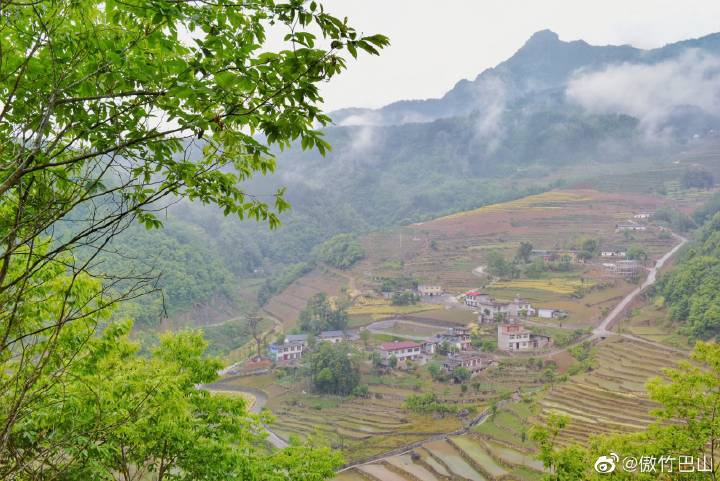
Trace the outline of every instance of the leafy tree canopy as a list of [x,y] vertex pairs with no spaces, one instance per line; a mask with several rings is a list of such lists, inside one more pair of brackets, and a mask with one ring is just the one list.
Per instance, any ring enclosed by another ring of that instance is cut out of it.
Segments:
[[348,316],[344,306],[332,306],[325,293],[317,293],[308,300],[306,308],[300,313],[299,320],[299,326],[302,331],[317,334],[325,330],[343,330],[347,326],[348,320]]
[[720,333],[720,213],[713,216],[698,233],[696,240],[680,259],[676,268],[661,278],[655,290],[661,296],[669,311],[671,319],[682,324],[687,333],[696,338],[706,339],[716,336]]
[[318,392],[331,394],[348,395],[358,386],[360,379],[360,373],[356,355],[348,343],[335,343],[321,342],[316,350],[309,357],[308,365],[313,386]]
[[315,256],[321,261],[341,269],[346,269],[365,257],[365,252],[353,234],[338,234],[333,237],[316,248],[315,252]]
[[[239,401],[213,397],[194,387],[213,379],[219,363],[202,359],[203,343],[194,335],[165,338],[149,359],[136,356],[136,347],[125,339],[130,324],[108,324],[113,305],[155,290],[157,274],[146,268],[115,269],[107,261],[107,255],[133,255],[115,250],[112,240],[136,221],[149,228],[161,227],[160,212],[182,198],[220,207],[224,215],[278,225],[278,213],[288,208],[282,187],[265,197],[244,189],[247,179],[275,170],[274,149],[284,149],[293,143],[325,153],[329,146],[317,129],[330,120],[320,109],[319,84],[341,72],[347,64],[343,52],[375,54],[389,42],[383,35],[360,36],[350,24],[329,14],[319,2],[260,0],[248,3],[200,2],[167,0],[92,2],[88,0],[3,3],[0,29],[0,231],[0,479],[108,479],[142,477],[185,479],[323,479],[331,476],[338,459],[328,451],[316,458],[312,451],[297,447],[271,454],[255,449],[261,429]],[[276,50],[267,47],[271,31],[285,36]]]

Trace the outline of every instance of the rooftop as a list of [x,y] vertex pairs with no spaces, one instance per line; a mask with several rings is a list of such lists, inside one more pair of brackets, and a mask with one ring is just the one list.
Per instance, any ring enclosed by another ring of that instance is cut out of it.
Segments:
[[475,296],[483,296],[488,295],[488,294],[478,291],[469,291],[464,295],[472,297]]
[[308,335],[309,334],[290,334],[285,336],[285,342],[287,343],[291,342],[304,341],[302,342],[307,341]]
[[404,349],[419,348],[422,346],[416,342],[408,341],[395,341],[393,342],[383,343],[380,348],[385,351],[403,350]]
[[345,332],[340,330],[333,330],[331,331],[324,331],[319,334],[320,339],[321,338],[328,337],[345,337],[347,336]]

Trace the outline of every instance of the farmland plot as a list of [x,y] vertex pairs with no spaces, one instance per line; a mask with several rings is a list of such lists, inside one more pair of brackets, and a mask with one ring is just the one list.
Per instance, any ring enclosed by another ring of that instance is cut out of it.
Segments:
[[644,429],[652,420],[650,410],[655,406],[647,397],[644,386],[648,379],[660,375],[663,368],[671,367],[681,358],[680,354],[647,344],[622,338],[608,340],[599,345],[595,363],[597,367],[593,371],[573,378],[568,382],[558,385],[540,398],[539,402],[543,408],[541,419],[553,412],[568,416],[570,420],[567,428],[561,434],[564,443],[575,441],[584,442],[593,434],[628,432]]

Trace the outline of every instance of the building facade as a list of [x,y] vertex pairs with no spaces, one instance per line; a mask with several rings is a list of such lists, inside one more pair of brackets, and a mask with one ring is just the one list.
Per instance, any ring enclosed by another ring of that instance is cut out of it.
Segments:
[[520,324],[502,324],[498,326],[498,349],[505,351],[528,351],[541,349],[551,344],[551,340],[549,336],[535,334],[526,329]]
[[382,344],[379,351],[381,356],[384,360],[388,360],[392,357],[395,357],[399,361],[416,360],[422,355],[422,345],[411,341],[396,341]]

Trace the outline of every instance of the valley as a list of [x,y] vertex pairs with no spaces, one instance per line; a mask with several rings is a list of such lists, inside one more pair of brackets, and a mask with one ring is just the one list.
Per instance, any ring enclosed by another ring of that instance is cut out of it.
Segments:
[[[302,364],[279,364],[276,370],[260,376],[229,375],[211,388],[230,391],[257,388],[268,396],[267,407],[276,419],[268,426],[275,437],[335,447],[344,453],[348,464],[338,473],[337,480],[403,481],[460,479],[485,480],[539,480],[544,470],[530,435],[531,426],[544,423],[548,415],[565,415],[569,422],[558,441],[562,445],[586,441],[597,434],[633,432],[647,427],[654,404],[644,391],[645,382],[687,356],[688,343],[664,322],[665,313],[653,312],[645,293],[655,280],[655,267],[663,269],[685,242],[668,224],[633,220],[638,214],[671,208],[689,214],[705,202],[710,194],[687,190],[673,195],[632,194],[583,188],[555,190],[403,227],[372,232],[358,239],[367,255],[345,270],[322,265],[296,280],[265,304],[265,312],[281,321],[286,333],[298,332],[296,321],[311,298],[321,292],[348,308],[348,332],[369,333],[365,341],[349,341],[357,350],[364,393],[347,397],[315,393]],[[435,378],[427,366],[437,362],[432,355],[399,369],[378,368],[371,356],[389,341],[423,341],[451,329],[471,325],[474,348],[489,355],[493,363],[461,383]],[[521,317],[518,321],[533,332],[552,337],[554,346],[536,351],[511,353],[496,350],[496,323],[479,322],[478,309],[466,306],[464,299],[472,289],[480,289],[498,299],[524,298],[535,308],[563,312],[563,317]],[[442,285],[443,296],[424,296],[417,302],[396,306],[381,290],[390,280],[415,279],[422,285]],[[607,265],[617,260],[601,256],[601,252],[621,249],[626,251],[632,245],[644,254],[636,276],[630,278],[607,272]],[[407,399],[430,393],[451,410],[443,414],[418,413],[408,409]],[[521,271],[504,278],[493,262],[512,259],[524,243],[532,244],[531,262],[518,264]],[[578,257],[590,240],[595,253],[586,260]],[[644,228],[627,233],[620,226],[628,222]],[[527,270],[542,263],[546,269]]]

